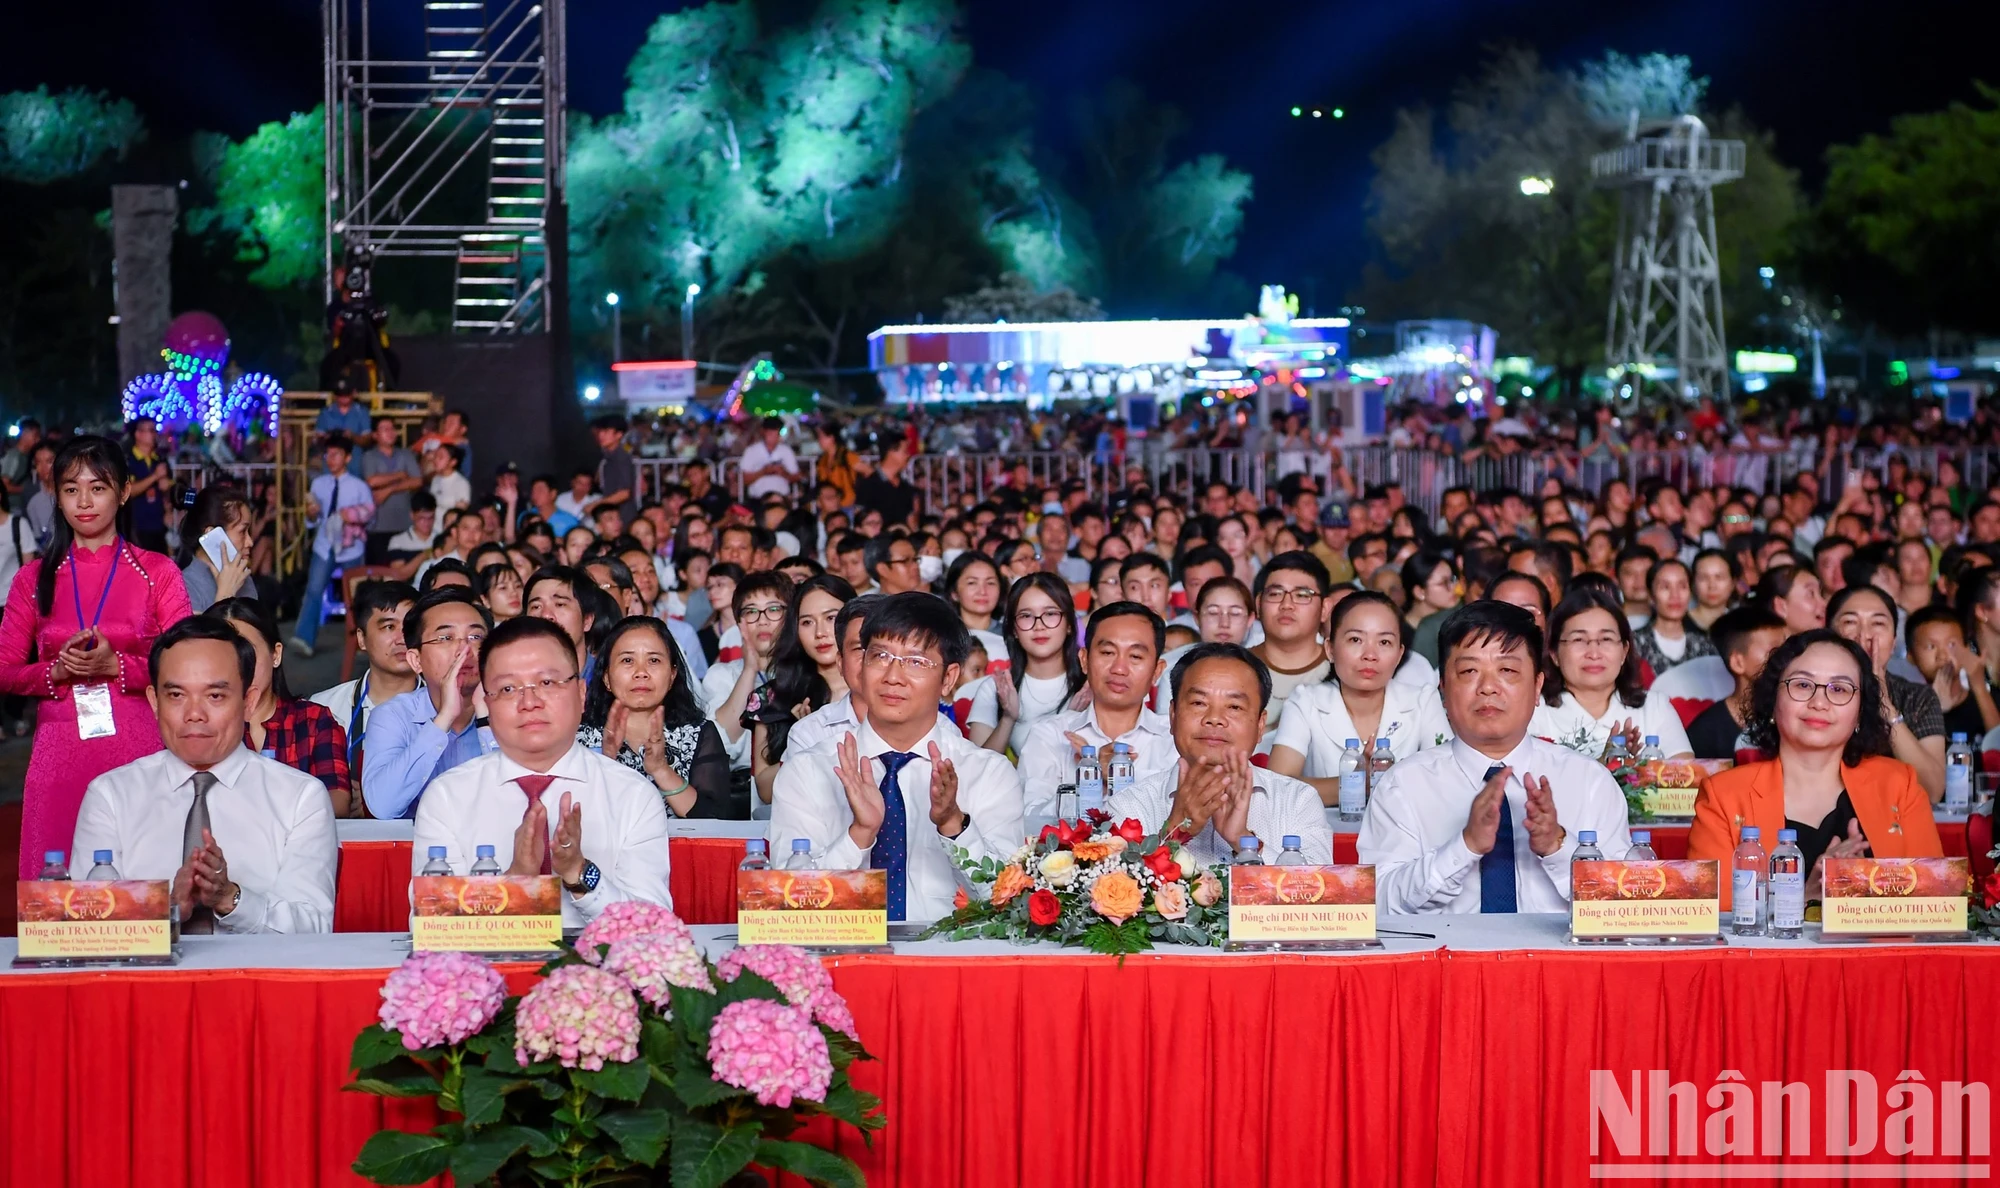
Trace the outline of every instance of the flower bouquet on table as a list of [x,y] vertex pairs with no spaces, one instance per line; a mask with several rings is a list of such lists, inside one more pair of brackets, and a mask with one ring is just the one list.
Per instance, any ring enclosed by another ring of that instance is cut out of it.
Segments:
[[1048,940],[1118,956],[1150,949],[1155,942],[1218,946],[1227,936],[1226,878],[1222,868],[1200,866],[1180,839],[1160,833],[1148,834],[1138,820],[1128,818],[1113,825],[1108,814],[1094,810],[1079,820],[1052,824],[1005,860],[975,859],[954,846],[953,858],[980,895],[966,898],[951,915],[936,922],[925,934],[955,939]]
[[1651,820],[1645,802],[1645,792],[1650,785],[1650,777],[1628,752],[1621,754],[1613,751],[1608,743],[1595,744],[1589,727],[1580,727],[1569,735],[1545,740],[1578,753],[1604,766],[1618,786],[1627,803],[1629,821]]
[[509,998],[501,974],[477,956],[455,953],[414,954],[384,982],[379,1022],[356,1037],[350,1062],[359,1072],[349,1089],[390,1097],[433,1097],[450,1119],[423,1134],[385,1129],[368,1139],[352,1169],[377,1184],[420,1184],[449,1171],[457,1184],[546,1185],[670,1184],[675,1188],[720,1188],[756,1166],[789,1172],[815,1184],[861,1188],[859,1168],[842,1156],[789,1137],[811,1117],[825,1115],[868,1133],[883,1126],[878,1099],[854,1088],[847,1073],[854,1060],[867,1058],[848,1008],[819,961],[791,946],[742,946],[710,964],[673,913],[654,904],[615,903],[581,932],[575,950],[550,963],[527,995]]

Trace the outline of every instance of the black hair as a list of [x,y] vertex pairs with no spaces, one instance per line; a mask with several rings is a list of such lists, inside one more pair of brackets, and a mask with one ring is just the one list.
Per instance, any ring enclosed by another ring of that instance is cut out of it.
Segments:
[[1211,591],[1222,592],[1227,591],[1236,593],[1243,602],[1246,610],[1254,617],[1255,601],[1248,587],[1232,575],[1226,573],[1221,576],[1204,583],[1196,596],[1194,603],[1189,609],[1198,615],[1209,596]]
[[1422,546],[1403,563],[1401,575],[1406,596],[1413,605],[1416,599],[1416,592],[1425,585],[1432,574],[1441,566],[1448,567],[1456,577],[1459,573],[1458,566],[1443,552]]
[[187,616],[167,628],[154,640],[149,653],[149,668],[152,686],[157,690],[160,686],[163,656],[175,645],[194,640],[209,640],[228,644],[235,650],[242,687],[241,692],[246,695],[256,673],[256,656],[253,645],[235,628],[220,618],[209,614]]
[[1616,553],[1613,564],[1614,573],[1633,561],[1644,560],[1650,566],[1659,560],[1659,554],[1648,545],[1633,543],[1625,546]]
[[1058,629],[1063,632],[1065,641],[1061,653],[1065,668],[1066,690],[1061,703],[1066,704],[1084,687],[1085,679],[1078,650],[1074,645],[1075,605],[1067,584],[1059,575],[1038,570],[1016,580],[1007,592],[1001,633],[1005,641],[1009,659],[1009,671],[995,678],[1013,680],[1017,692],[1027,676],[1028,659],[1018,636],[1016,620],[1021,599],[1029,591],[1038,590],[1050,598],[1064,615]]
[[1144,569],[1156,569],[1171,582],[1174,576],[1172,568],[1166,560],[1153,553],[1141,551],[1133,553],[1122,559],[1119,572],[1121,581],[1132,574]]
[[[55,455],[53,477],[58,493],[67,476],[78,470],[89,471],[113,488],[121,502],[114,517],[122,536],[129,525],[130,512],[122,503],[124,488],[129,479],[125,453],[117,443],[99,435],[79,435],[68,440]],[[36,583],[36,602],[40,615],[45,618],[52,614],[57,573],[67,559],[75,536],[66,516],[58,509],[48,545],[43,551]]]
[[955,610],[941,598],[920,590],[882,596],[882,600],[863,621],[861,644],[866,647],[878,639],[907,639],[924,646],[935,645],[946,667],[962,665],[969,650],[970,636]]
[[548,620],[526,615],[522,615],[491,628],[479,651],[479,676],[483,683],[490,658],[499,648],[534,638],[545,638],[557,644],[562,653],[571,657],[574,665],[576,658],[571,642],[560,626]]
[[212,482],[196,493],[180,530],[180,546],[175,558],[177,564],[184,568],[193,562],[199,548],[200,538],[212,528],[227,528],[238,516],[249,517],[254,515],[252,505],[243,490],[228,482]]
[[1890,755],[1890,729],[1882,711],[1882,694],[1870,662],[1861,647],[1829,628],[1814,628],[1791,636],[1774,650],[1752,686],[1750,712],[1746,733],[1751,744],[1768,753],[1777,754],[1781,746],[1774,715],[1785,670],[1814,645],[1830,644],[1845,650],[1856,664],[1859,676],[1857,729],[1843,747],[1842,765],[1851,767],[1870,755]]
[[1353,536],[1349,540],[1346,550],[1346,555],[1350,561],[1359,560],[1374,543],[1381,542],[1385,548],[1385,561],[1389,543],[1389,538],[1385,532],[1371,531]]
[[1826,623],[1830,627],[1838,613],[1856,597],[1873,596],[1884,604],[1892,620],[1898,615],[1899,609],[1893,598],[1884,590],[1869,583],[1847,585],[1833,595],[1828,604],[1826,612]]
[[1962,638],[1964,634],[1963,623],[1951,608],[1939,605],[1927,605],[1910,614],[1904,624],[1904,641],[1906,651],[1913,651],[1917,632],[1922,628],[1938,623],[1948,623],[1958,627]]
[[1496,545],[1476,544],[1461,549],[1458,570],[1468,590],[1476,586],[1482,592],[1490,590],[1494,582],[1509,571],[1510,551]]
[[320,449],[322,453],[337,449],[347,454],[351,457],[354,453],[354,444],[351,438],[344,432],[335,431],[328,434],[322,441]]
[[477,601],[469,589],[454,587],[444,587],[424,592],[404,618],[404,637],[406,648],[412,650],[420,649],[424,636],[423,619],[430,610],[449,604],[466,605],[477,611],[489,633],[494,627],[489,610]]
[[1303,573],[1314,580],[1316,591],[1322,596],[1328,593],[1332,585],[1330,575],[1324,563],[1310,553],[1302,550],[1293,550],[1276,554],[1270,558],[1255,576],[1252,588],[1253,598],[1260,599],[1271,574],[1282,571],[1291,571]]
[[1463,605],[1450,612],[1440,627],[1438,641],[1439,671],[1446,672],[1451,652],[1456,648],[1497,642],[1504,650],[1520,646],[1525,650],[1533,672],[1543,674],[1549,666],[1546,661],[1544,635],[1529,612],[1520,607],[1490,599],[1481,599]]
[[731,611],[738,623],[742,623],[742,606],[751,595],[761,592],[770,592],[783,602],[789,603],[794,589],[794,584],[789,577],[774,570],[760,570],[748,574],[736,583],[731,600]]
[[1708,548],[1698,551],[1690,566],[1691,575],[1705,558],[1718,558],[1724,562],[1733,582],[1741,576],[1741,566],[1735,557],[1729,552],[1723,549]]
[[407,602],[414,602],[420,597],[414,586],[407,582],[375,579],[361,582],[356,588],[348,607],[349,622],[356,630],[363,629],[375,613],[391,610]]
[[1122,567],[1124,558],[1101,555],[1091,562],[1089,583],[1093,592],[1108,570],[1112,578],[1122,584]]
[[1882,545],[1872,545],[1857,549],[1841,563],[1841,574],[1844,587],[1872,585],[1877,571],[1882,568],[1895,568],[1895,555],[1890,546]]
[[[856,597],[850,584],[837,576],[821,574],[794,585],[773,654],[766,700],[774,712],[759,717],[766,729],[766,760],[774,764],[782,762],[793,721],[792,707],[804,702],[815,711],[831,701],[831,690],[812,657],[807,654],[799,639],[798,618],[804,598],[815,591],[827,594],[843,607]],[[835,620],[836,664],[839,657],[838,613]]]
[[[275,653],[282,647],[277,619],[263,602],[251,597],[233,597],[216,602],[205,613],[226,622],[247,624],[257,631],[264,639],[269,650]],[[279,702],[290,701],[292,696],[281,664],[273,667],[271,689]]]
[[847,628],[856,620],[863,618],[886,596],[879,594],[869,594],[852,597],[842,607],[835,621],[836,640],[845,642]]
[[1544,623],[1554,607],[1549,590],[1539,577],[1516,570],[1511,570],[1498,576],[1486,589],[1487,598],[1494,599],[1498,589],[1509,582],[1520,582],[1530,586],[1535,590]]
[[914,557],[915,546],[905,533],[890,530],[868,539],[864,549],[864,568],[869,577],[880,585],[880,569],[891,561],[891,553],[895,543],[910,544]]
[[579,567],[587,573],[594,566],[605,566],[614,586],[622,590],[636,590],[636,583],[631,568],[616,556],[614,552],[609,552],[586,559]]
[[488,597],[495,583],[501,575],[515,575],[516,572],[509,561],[494,561],[480,568],[474,578],[474,592],[482,601]]
[[1120,617],[1138,617],[1147,620],[1151,624],[1157,659],[1165,650],[1166,623],[1149,608],[1137,601],[1123,600],[1109,603],[1093,611],[1086,622],[1084,645],[1086,652],[1094,641],[1101,623]]
[[1855,542],[1844,536],[1832,533],[1828,533],[1816,542],[1812,550],[1813,560],[1816,566],[1820,558],[1838,548],[1845,547],[1852,549],[1857,547]]
[[1259,713],[1267,709],[1271,698],[1272,680],[1269,669],[1264,662],[1248,649],[1238,644],[1210,642],[1199,642],[1188,649],[1176,663],[1170,675],[1171,700],[1178,704],[1180,692],[1186,676],[1197,663],[1213,659],[1231,660],[1247,665],[1255,677],[1259,694]]
[[436,497],[426,490],[419,490],[411,493],[410,500],[410,506],[413,513],[425,511],[435,512],[437,508]]
[[1180,560],[1178,572],[1175,576],[1184,583],[1187,571],[1192,566],[1203,564],[1218,564],[1226,575],[1232,571],[1232,562],[1227,553],[1214,544],[1204,544],[1185,551]]
[[1812,577],[1817,580],[1813,571],[1802,566],[1780,565],[1765,571],[1756,586],[1754,592],[1756,599],[1767,607],[1776,599],[1790,596],[1794,584],[1802,577]]
[[833,543],[832,550],[834,556],[845,556],[857,552],[865,552],[871,538],[850,530],[842,533]]
[[1732,609],[1718,617],[1710,626],[1708,633],[1718,652],[1726,661],[1728,657],[1747,651],[1753,636],[1761,630],[1785,630],[1785,622],[1766,607],[1759,604],[1749,604]]
[[469,584],[474,583],[475,576],[463,561],[450,557],[444,557],[436,560],[426,569],[418,585],[420,592],[427,593],[437,588],[438,577],[445,574],[459,574],[465,576]]
[[[1594,590],[1578,589],[1565,596],[1548,616],[1548,647],[1552,662],[1555,652],[1555,643],[1570,620],[1590,611],[1603,611],[1613,619],[1625,652],[1624,660],[1615,679],[1615,693],[1627,708],[1637,709],[1644,705],[1647,693],[1641,670],[1641,659],[1632,628],[1624,612],[1622,603]],[[1547,665],[1543,688],[1544,702],[1551,706],[1559,705],[1566,688],[1559,662]]]

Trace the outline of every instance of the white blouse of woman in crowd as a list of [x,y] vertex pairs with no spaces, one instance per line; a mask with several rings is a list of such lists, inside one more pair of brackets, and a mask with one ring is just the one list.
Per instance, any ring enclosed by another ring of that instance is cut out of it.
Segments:
[[1648,735],[1656,736],[1666,758],[1693,756],[1685,729],[1668,698],[1649,696],[1640,681],[1640,667],[1632,630],[1624,614],[1608,607],[1602,596],[1579,590],[1566,597],[1550,616],[1549,634],[1556,668],[1544,677],[1545,695],[1530,724],[1530,734],[1600,755],[1614,733],[1627,735],[1627,748],[1636,753]]
[[1368,590],[1347,595],[1334,610],[1326,647],[1333,670],[1327,680],[1294,688],[1272,742],[1270,770],[1310,782],[1328,805],[1338,803],[1340,757],[1349,738],[1357,740],[1371,754],[1377,739],[1388,739],[1390,752],[1398,762],[1449,740],[1451,733],[1436,684],[1416,684],[1393,679],[1406,654],[1398,612],[1388,597]]
[[[1008,670],[995,671],[975,687],[966,725],[967,736],[974,744],[996,751],[1018,750],[1037,722],[1062,710],[1072,695],[1072,672],[1080,673],[1074,624],[1074,609],[1062,580],[1055,574],[1035,573],[1017,582],[1009,594],[1007,626],[1018,645],[1020,660],[1010,657]],[[1017,664],[1025,664],[1025,673],[1012,671]]]

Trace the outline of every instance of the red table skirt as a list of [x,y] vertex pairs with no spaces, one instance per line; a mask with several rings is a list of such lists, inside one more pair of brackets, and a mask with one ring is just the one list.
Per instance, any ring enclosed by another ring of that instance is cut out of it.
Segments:
[[[1828,1069],[1871,1075],[1878,1141],[1894,1105],[1883,1100],[1907,1069],[1941,1102],[1952,1081],[1992,1081],[2000,1067],[2000,948],[1986,947],[1596,954],[1563,952],[1454,953],[1367,957],[1055,957],[855,957],[834,962],[834,976],[878,1062],[856,1066],[861,1086],[884,1096],[890,1121],[870,1152],[851,1135],[811,1134],[856,1156],[875,1188],[962,1186],[1425,1185],[1476,1187],[1591,1183],[1593,1131],[1608,1167],[1712,1162],[1707,1154],[1655,1157],[1624,1151],[1591,1109],[1591,1070],[1607,1070],[1625,1093],[1651,1069],[1688,1086],[1699,1113],[1694,1152],[1734,1076],[1758,1093],[1766,1080],[1806,1085],[1814,1097],[1799,1162],[1829,1162],[1822,1087]],[[66,974],[0,978],[0,1163],[4,1185],[151,1188],[352,1185],[347,1163],[378,1124],[428,1125],[428,1107],[339,1092],[352,1034],[375,1016],[381,971]],[[1945,1126],[1926,1106],[1922,1133],[1939,1154],[1918,1162],[1989,1165],[1984,1149],[1947,1159]],[[1860,1163],[1885,1160],[1880,1140]]]

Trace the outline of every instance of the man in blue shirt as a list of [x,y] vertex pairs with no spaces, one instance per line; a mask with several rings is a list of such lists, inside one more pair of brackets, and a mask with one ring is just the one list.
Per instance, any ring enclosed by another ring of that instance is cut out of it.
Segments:
[[371,815],[378,819],[413,819],[419,799],[431,779],[489,750],[490,731],[483,728],[485,705],[479,674],[479,652],[492,623],[489,614],[464,587],[446,586],[426,592],[404,617],[404,637],[412,666],[424,677],[424,685],[378,706],[369,718],[367,746],[363,755],[363,797]]
[[314,429],[317,434],[343,433],[354,439],[366,439],[370,434],[373,426],[370,411],[357,403],[351,384],[345,379],[336,382],[330,403],[322,409],[315,420]]
[[325,471],[311,481],[307,506],[307,527],[313,530],[310,565],[303,598],[290,646],[305,657],[312,657],[324,618],[324,594],[336,568],[358,565],[364,560],[367,526],[375,516],[375,496],[369,484],[348,470],[353,444],[345,434],[337,433],[328,436],[322,447]]

